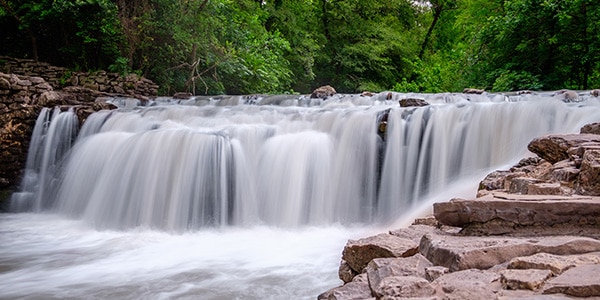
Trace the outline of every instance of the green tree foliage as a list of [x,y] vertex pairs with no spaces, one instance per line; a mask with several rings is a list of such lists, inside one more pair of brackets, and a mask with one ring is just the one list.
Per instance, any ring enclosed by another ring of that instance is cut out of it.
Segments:
[[432,92],[459,91],[466,87],[476,87],[494,91],[529,89],[586,89],[600,86],[600,1],[593,0],[271,0],[0,0],[0,55],[32,58],[76,69],[104,69],[121,73],[136,72],[157,81],[165,94],[187,91],[197,94],[237,94],[294,92],[308,93],[317,86],[331,84],[340,92],[379,91],[390,89],[409,92]]

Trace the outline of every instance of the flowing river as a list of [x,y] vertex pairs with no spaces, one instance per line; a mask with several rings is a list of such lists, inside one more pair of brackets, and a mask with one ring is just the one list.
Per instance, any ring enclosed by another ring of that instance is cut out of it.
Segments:
[[[386,92],[369,98],[356,95],[336,95],[324,101],[303,96],[272,96],[200,97],[182,101],[162,97],[142,108],[130,99],[114,99],[121,109],[94,113],[80,129],[74,112],[45,109],[37,120],[21,190],[13,195],[9,213],[0,213],[0,299],[315,299],[318,294],[342,283],[336,275],[345,241],[406,225],[415,216],[427,212],[432,202],[474,196],[478,181],[492,170],[508,167],[529,154],[526,147],[532,138],[549,133],[575,133],[585,124],[600,121],[600,102],[582,91],[578,102],[566,103],[549,93],[534,95],[395,94],[388,101]],[[431,106],[399,108],[397,100],[408,96],[427,99]]]

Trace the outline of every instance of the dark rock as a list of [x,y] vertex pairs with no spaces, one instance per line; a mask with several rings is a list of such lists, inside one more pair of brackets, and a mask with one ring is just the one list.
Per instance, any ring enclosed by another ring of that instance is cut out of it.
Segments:
[[600,143],[600,135],[590,134],[566,134],[564,135],[549,135],[534,139],[528,146],[528,150],[536,154],[545,160],[553,164],[565,159],[569,159],[569,155],[568,152],[570,148],[583,143]]
[[[583,134],[595,134],[600,135],[600,123],[592,123],[584,126],[580,129],[580,133]],[[599,89],[598,91],[600,91]]]
[[328,85],[324,86],[322,86],[314,90],[310,97],[311,98],[318,98],[325,99],[336,94],[336,90],[332,87]]
[[427,106],[430,104],[423,99],[413,98],[407,98],[399,101],[400,106],[403,107],[418,107]]
[[580,170],[579,177],[576,184],[576,190],[579,194],[584,195],[600,196],[600,150],[589,150],[584,153],[582,161]]
[[177,92],[179,93],[175,93],[173,96],[174,99],[188,99],[192,97],[192,94],[188,92]]

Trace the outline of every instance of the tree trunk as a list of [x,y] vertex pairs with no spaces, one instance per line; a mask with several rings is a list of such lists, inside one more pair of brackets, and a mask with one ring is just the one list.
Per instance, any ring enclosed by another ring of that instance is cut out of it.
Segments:
[[443,3],[438,4],[440,5],[435,5],[434,8],[434,16],[431,24],[426,35],[421,47],[419,54],[419,59],[422,59],[426,48],[428,44],[435,26],[439,19],[443,10]]

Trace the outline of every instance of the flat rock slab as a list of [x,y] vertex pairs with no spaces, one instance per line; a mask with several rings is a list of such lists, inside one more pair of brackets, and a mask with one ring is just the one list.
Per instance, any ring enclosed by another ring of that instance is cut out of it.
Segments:
[[393,276],[384,278],[375,288],[371,287],[378,299],[395,299],[416,298],[420,298],[433,296],[436,292],[434,287],[426,280],[424,278],[412,276]]
[[397,257],[408,257],[418,253],[418,244],[411,240],[385,233],[357,240],[352,240],[348,241],[343,251],[342,259],[357,273],[361,273],[370,261],[376,258]]
[[506,289],[519,290],[517,289],[537,290],[541,288],[544,284],[552,275],[552,271],[548,270],[527,269],[525,270],[508,269],[501,272],[501,280],[502,286]]
[[508,269],[532,269],[549,270],[558,275],[571,268],[587,264],[600,264],[600,253],[593,253],[577,255],[570,255],[564,256],[545,253],[539,253],[531,256],[523,257],[518,257],[511,260],[508,265]]
[[496,299],[496,293],[501,290],[500,281],[500,275],[491,271],[470,269],[447,274],[438,278],[431,283],[438,286],[439,286],[445,295],[444,295],[443,299]]
[[600,197],[569,197],[538,195],[519,196],[504,194],[492,194],[475,200],[453,199],[448,202],[435,203],[433,209],[435,217],[441,223],[446,225],[464,227],[468,225],[485,223],[495,220],[499,220],[519,226],[530,226],[535,225],[550,226],[564,224],[589,224],[593,225],[600,224]]
[[565,255],[580,254],[600,251],[600,241],[595,239],[582,237],[565,236],[543,237],[535,239],[531,238],[503,237],[485,237],[457,236],[428,234],[422,237],[419,249],[421,254],[435,265],[447,267],[451,272],[473,268],[478,269],[487,269],[511,260],[516,257],[529,256],[541,252],[559,255]]
[[583,265],[568,270],[557,277],[548,281],[547,286],[544,291],[544,294],[565,293],[563,294],[579,297],[595,297],[600,296],[600,265]]

